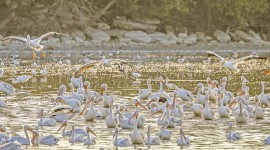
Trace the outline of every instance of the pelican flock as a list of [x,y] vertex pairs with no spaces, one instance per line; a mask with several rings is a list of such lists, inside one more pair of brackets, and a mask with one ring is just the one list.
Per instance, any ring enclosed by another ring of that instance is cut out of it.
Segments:
[[[202,76],[203,80],[184,81],[180,82],[180,74],[175,80],[169,79],[169,72],[161,72],[155,69],[151,70],[159,75],[151,75],[145,74],[146,68],[137,69],[143,64],[141,56],[139,63],[134,65],[126,60],[108,58],[102,55],[101,60],[91,61],[77,68],[75,72],[69,72],[65,70],[68,75],[68,83],[57,78],[50,79],[51,68],[55,67],[63,68],[71,65],[63,63],[66,58],[57,58],[57,63],[50,67],[46,65],[41,66],[39,62],[35,61],[30,64],[31,69],[23,68],[20,73],[8,68],[7,64],[0,67],[0,90],[2,94],[0,100],[0,109],[1,119],[7,117],[10,112],[14,117],[18,111],[14,105],[18,103],[29,107],[36,104],[36,112],[27,113],[34,121],[28,123],[20,117],[16,122],[22,126],[14,128],[0,124],[0,149],[23,149],[30,146],[35,147],[39,146],[57,149],[57,145],[64,143],[66,147],[77,145],[92,148],[96,145],[100,147],[131,147],[137,147],[150,146],[157,149],[168,143],[176,147],[187,147],[195,144],[197,139],[208,141],[213,140],[206,135],[211,133],[210,124],[223,124],[222,133],[224,142],[233,142],[249,138],[245,132],[247,126],[258,121],[267,120],[270,96],[267,92],[269,84],[268,80],[256,82],[251,78],[238,75],[246,69],[245,65],[250,59],[257,60],[263,58],[254,53],[238,59],[238,55],[229,60],[212,51],[206,51],[207,56],[216,56],[221,62],[221,66],[218,62],[214,65],[224,67],[231,72],[221,75],[218,79],[210,69],[216,60],[209,58],[200,64],[208,66],[196,69],[206,69],[207,76]],[[38,81],[37,87],[43,95],[48,87],[53,93],[46,93],[46,100],[40,99],[31,104],[20,102],[24,97],[23,92],[27,93],[27,88],[22,91],[15,88],[24,85],[33,84]],[[3,42],[12,39],[23,41],[33,50],[42,51],[45,47],[40,44],[41,40],[50,35],[67,35],[62,33],[50,32],[32,40],[28,34],[26,38],[12,36],[4,38]],[[176,61],[177,66],[184,67],[190,71],[197,66],[189,63],[190,59],[183,58]],[[117,72],[122,75],[123,79],[106,79],[99,83],[103,76],[101,73],[112,75],[116,73],[114,68],[121,67]],[[135,88],[128,86],[118,87],[109,80],[127,85],[134,79],[144,85]],[[40,78],[49,79],[58,85],[54,88],[39,80],[33,81]],[[14,55],[11,60],[13,68],[20,67],[20,62]],[[270,144],[270,138],[266,136],[254,139],[261,139],[260,143]],[[125,92],[131,90],[135,91],[132,97]],[[255,93],[252,86],[256,86],[261,92]],[[169,56],[163,59],[170,62],[174,59]],[[233,125],[240,132],[232,132]],[[231,78],[240,83],[240,85],[233,83]],[[88,75],[96,78],[88,81]],[[14,97],[20,97],[20,100],[12,101]],[[108,57],[113,57],[118,54],[111,53]],[[111,145],[106,145],[101,140],[105,140]],[[196,123],[197,129],[192,128]],[[222,67],[217,71],[224,71]],[[225,126],[229,126],[226,132]],[[33,52],[33,57],[37,56]],[[197,130],[200,135],[196,135]],[[125,65],[130,67],[122,67]],[[245,128],[241,128],[242,124]]]

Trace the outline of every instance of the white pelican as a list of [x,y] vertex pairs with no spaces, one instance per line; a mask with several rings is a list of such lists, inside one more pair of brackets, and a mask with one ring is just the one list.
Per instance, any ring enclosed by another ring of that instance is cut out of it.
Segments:
[[7,83],[4,82],[0,82],[0,92],[2,92],[8,95],[10,95],[14,93],[15,92],[15,88],[11,85]]
[[0,108],[3,108],[1,109],[6,108],[7,108],[7,104],[1,99],[0,100]]
[[[224,98],[222,97],[219,102],[220,103],[219,106],[218,110],[220,117],[230,117],[230,112],[229,107],[228,109],[225,105],[224,107],[224,101],[223,103]],[[225,96],[224,94],[223,96]]]
[[269,100],[270,98],[267,94],[265,94],[264,90],[265,86],[264,88],[265,82],[261,82],[262,89],[261,90],[261,94],[259,96],[260,102],[261,104],[266,106],[270,106]]
[[151,130],[150,125],[148,125],[147,136],[147,138],[145,140],[145,144],[148,145],[160,145],[160,138],[157,136],[151,136],[153,137],[150,136]]
[[192,107],[191,105],[190,109],[193,111],[194,117],[201,117],[202,115],[203,110],[204,108],[202,104],[198,104],[194,103]]
[[226,136],[229,141],[234,140],[232,141],[236,140],[238,140],[242,137],[241,136],[239,132],[232,132],[232,124],[230,124],[228,129],[226,133]]
[[192,101],[194,97],[192,93],[192,92],[189,91],[184,89],[179,88],[175,85],[174,84],[172,85],[175,90],[174,93],[182,99],[182,100],[187,101]]
[[109,114],[109,110],[110,112],[109,108],[103,108],[102,105],[102,101],[99,102],[99,107],[97,111],[96,112],[96,118],[98,119],[102,119],[106,118]]
[[82,103],[84,100],[85,99],[83,94],[79,94],[75,92],[74,91],[73,83],[72,85],[70,82],[69,86],[71,89],[71,97],[74,99],[78,100]]
[[203,84],[202,83],[198,83],[198,84],[194,90],[195,92],[197,89],[197,94],[196,99],[198,103],[199,104],[205,105],[203,104],[205,104],[205,100],[204,102],[206,95],[202,95],[201,93],[203,88]]
[[[62,135],[64,137],[70,137],[72,133],[72,130],[68,131],[66,131],[67,125],[69,124],[67,120],[66,120],[64,121],[63,122],[61,126],[60,126],[56,133],[58,133],[61,129],[62,128],[63,128]],[[87,136],[87,132],[83,129],[77,128],[76,129],[74,125],[74,134],[79,135]]]
[[71,80],[71,84],[72,84],[74,88],[79,88],[80,87],[80,83],[82,79],[82,76],[78,77],[80,78],[75,78],[74,74],[73,76],[72,74]]
[[50,117],[51,118],[55,119],[58,122],[63,122],[63,121],[71,119],[75,114],[75,113],[79,113],[81,111],[78,109],[74,109],[70,106],[68,105],[61,105],[54,107],[51,112]]
[[117,126],[115,129],[115,131],[113,136],[114,140],[114,143],[113,141],[114,146],[119,147],[123,147],[130,146],[130,143],[128,139],[126,138],[118,138],[119,134],[119,130]]
[[95,145],[96,143],[95,138],[94,137],[90,137],[90,136],[89,132],[96,136],[96,135],[93,130],[89,127],[86,127],[85,130],[87,132],[87,136],[84,140],[84,145],[89,145],[87,146],[91,145]]
[[253,53],[249,55],[236,60],[227,60],[214,52],[210,51],[206,51],[208,55],[213,55],[217,57],[221,60],[221,64],[230,71],[233,72],[237,72],[237,73],[241,70],[237,68],[238,64],[242,63],[244,61],[254,58],[260,58],[260,57],[256,55],[258,54]]
[[129,120],[130,121],[131,119],[135,117],[134,129],[133,130],[130,135],[131,141],[133,144],[143,144],[144,142],[144,134],[138,131],[137,126],[139,115],[139,111],[135,111],[135,112],[131,117]]
[[[87,121],[93,121],[96,117],[97,114],[95,109],[94,108],[93,101],[91,100],[89,100],[86,104],[84,108],[79,115],[81,115],[85,110],[84,116],[84,120]],[[89,106],[89,102],[90,103],[90,107]],[[88,109],[87,107],[88,107],[89,107]]]
[[117,118],[114,117],[112,112],[112,108],[110,108],[110,112],[108,117],[106,119],[106,124],[108,128],[115,128],[118,124]]
[[203,110],[203,118],[206,120],[213,120],[214,118],[214,111],[208,108],[209,95],[206,95],[205,104],[205,106]]
[[264,117],[264,111],[265,113],[264,109],[259,106],[260,104],[260,102],[258,96],[255,96],[256,104],[255,103],[254,113],[255,119],[263,119]]
[[105,108],[109,108],[112,101],[113,101],[113,97],[111,96],[109,96],[105,93],[107,93],[107,88],[108,88],[107,84],[103,83],[101,86],[101,93],[103,101],[103,105]]
[[218,100],[218,89],[214,83],[213,83],[209,77],[207,78],[208,90],[208,94],[210,99],[216,101]]
[[11,143],[7,143],[0,146],[0,150],[22,150],[21,144],[17,142],[13,142]]
[[169,89],[174,89],[174,85],[176,84],[173,84],[169,83],[169,80],[166,76],[165,83],[166,87]]
[[33,129],[28,126],[29,125],[24,125],[23,128],[25,135],[25,137],[24,137],[17,135],[11,137],[6,141],[10,143],[13,142],[17,141],[19,143],[23,145],[30,145],[30,143],[29,136],[27,131],[29,131],[33,132]]
[[150,77],[147,81],[147,87],[149,88],[145,89],[140,89],[139,94],[139,99],[142,100],[148,99],[151,94],[152,90],[151,81]]
[[166,130],[167,126],[169,125],[169,121],[167,120],[165,120],[162,127],[158,133],[158,137],[159,136],[161,140],[170,140],[172,133],[172,131]]
[[246,123],[248,118],[249,118],[249,114],[247,110],[245,109],[243,109],[242,104],[242,100],[240,100],[239,102],[238,100],[239,106],[239,110],[236,112],[235,119],[237,123]]
[[[90,82],[89,81],[85,81],[83,84],[84,90],[85,88],[85,93],[87,96],[88,97],[93,97],[97,99],[98,99],[102,98],[100,94],[98,92],[90,90]],[[102,90],[104,90],[103,88]]]
[[[49,32],[45,34],[44,34],[38,38],[36,39],[31,39],[29,35],[28,34],[26,38],[14,36],[11,36],[7,37],[2,40],[4,42],[8,40],[9,39],[13,39],[25,42],[27,46],[31,48],[32,50],[41,51],[43,56],[45,57],[47,55],[42,51],[43,49],[44,47],[45,46],[40,44],[41,40],[42,40],[46,37],[50,36],[51,35],[63,35],[68,36],[68,35],[61,33],[53,32]],[[36,55],[33,51],[32,55],[33,53],[33,60],[36,56]]]
[[134,127],[134,123],[135,121],[134,120],[130,120],[129,122],[129,118],[122,115],[120,111],[118,109],[117,112],[119,115],[119,124],[122,129],[133,129]]
[[38,126],[36,131],[35,129],[33,132],[33,136],[31,140],[32,144],[38,146],[39,144],[46,145],[51,145],[49,146],[56,145],[59,141],[59,139],[53,135],[49,135],[41,136],[39,133]]
[[44,116],[44,110],[42,107],[39,114],[40,121],[39,119],[38,124],[40,126],[55,126],[56,122],[54,119],[50,118],[43,118]]
[[76,99],[65,99],[64,97],[60,96],[58,96],[55,100],[56,102],[60,102],[70,106],[74,109],[77,108],[81,108],[81,104],[82,105],[80,101]]
[[22,83],[26,82],[32,77],[28,75],[22,75],[24,76],[20,76],[15,79],[16,78],[11,78],[13,84]]
[[180,136],[177,140],[177,145],[180,146],[188,146],[190,143],[189,137],[185,135],[183,130],[184,129],[180,128]]

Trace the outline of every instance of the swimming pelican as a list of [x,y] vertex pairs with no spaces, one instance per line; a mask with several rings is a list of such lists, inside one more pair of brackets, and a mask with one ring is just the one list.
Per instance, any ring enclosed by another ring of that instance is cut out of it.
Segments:
[[256,94],[255,98],[256,102],[254,110],[254,113],[255,119],[263,119],[264,117],[264,111],[265,113],[264,109],[259,106],[260,104],[260,102],[258,97]]
[[185,135],[183,130],[184,129],[180,128],[180,136],[177,140],[177,145],[180,146],[188,146],[190,143],[189,137]]
[[39,130],[37,126],[37,129],[33,131],[33,136],[31,140],[32,144],[38,146],[39,144],[46,145],[51,145],[49,146],[56,145],[59,141],[59,139],[53,135],[47,135],[43,136],[42,134],[42,137],[39,133]]
[[134,127],[134,123],[135,121],[134,120],[130,120],[129,122],[129,118],[122,115],[120,111],[118,109],[117,112],[119,116],[119,124],[122,129],[133,129]]
[[248,118],[249,118],[249,115],[247,110],[245,109],[243,109],[242,105],[242,101],[240,101],[242,100],[238,101],[239,105],[239,110],[236,112],[235,119],[237,123],[246,123]]
[[24,137],[17,135],[11,137],[6,141],[10,143],[13,142],[17,141],[19,143],[23,145],[30,145],[30,143],[29,136],[27,131],[29,131],[33,132],[33,129],[28,126],[29,125],[24,125],[23,128],[25,135],[25,137]]
[[80,101],[76,99],[66,99],[62,96],[58,96],[55,100],[56,102],[60,102],[70,106],[74,109],[77,108],[81,108],[81,104],[82,105]]
[[149,126],[148,124],[147,137],[145,140],[145,144],[148,145],[160,145],[160,138],[157,136],[151,136],[153,137],[150,136],[151,130],[150,124]]
[[206,95],[202,95],[201,92],[203,88],[203,84],[201,83],[199,83],[194,90],[195,92],[197,89],[197,94],[196,99],[198,103],[199,104],[205,105],[203,104],[205,104],[205,100],[204,102]]
[[[61,126],[60,126],[56,133],[58,133],[63,127],[62,136],[63,137],[67,137],[65,136],[70,137],[73,131],[72,130],[68,131],[66,131],[67,125],[70,123],[66,120],[64,121],[63,122]],[[74,127],[74,134],[79,135],[87,136],[87,132],[83,129],[79,128],[75,128],[75,126],[73,123]]]
[[69,86],[71,89],[71,97],[74,99],[78,100],[82,103],[84,100],[85,99],[83,94],[79,94],[75,92],[74,91],[73,83],[72,85],[70,82]]
[[112,109],[110,106],[110,111],[109,115],[106,119],[106,124],[108,128],[115,128],[118,124],[117,118],[115,117],[113,117]]
[[50,114],[50,118],[52,118],[56,120],[58,122],[63,122],[64,120],[68,120],[72,118],[75,114],[75,113],[79,113],[80,111],[80,109],[73,109],[71,106],[67,105],[61,105],[54,107],[51,112]]
[[174,89],[174,85],[176,84],[173,84],[169,83],[169,80],[167,76],[165,80],[164,79],[166,87],[169,89]]
[[137,126],[139,115],[139,111],[135,111],[135,113],[130,117],[129,122],[132,118],[136,117],[135,118],[134,128],[130,135],[131,141],[133,144],[143,144],[144,142],[144,134],[138,131]]
[[221,60],[221,64],[230,71],[233,72],[237,72],[237,73],[241,70],[237,68],[238,65],[244,61],[255,58],[260,58],[260,57],[256,55],[258,54],[253,53],[249,55],[236,60],[227,60],[214,52],[210,51],[206,51],[206,52],[209,56],[213,56],[213,55],[217,57]]
[[112,101],[113,101],[113,97],[112,96],[108,96],[107,93],[107,88],[108,88],[107,84],[103,83],[101,86],[101,93],[103,101],[103,105],[105,108],[109,108]]
[[206,120],[213,120],[214,118],[214,111],[208,108],[209,95],[207,93],[205,101],[205,106],[203,110],[203,118]]
[[39,114],[40,121],[39,119],[38,124],[40,126],[55,126],[56,122],[54,119],[50,118],[43,118],[44,116],[44,110],[42,107]]
[[[85,110],[84,116],[84,120],[87,121],[93,121],[96,117],[97,114],[95,109],[94,108],[93,101],[91,100],[89,100],[85,105],[84,109],[83,109],[79,115],[81,115]],[[90,103],[90,107],[89,106]],[[88,106],[89,108],[87,108]]]
[[167,120],[165,120],[162,127],[158,133],[158,137],[159,136],[161,140],[170,140],[172,133],[172,131],[166,130],[167,126],[169,125],[169,121]]
[[241,139],[241,136],[239,132],[232,132],[232,124],[230,123],[228,130],[227,128],[226,136],[229,141],[231,141],[232,139],[232,141]]
[[139,92],[139,99],[142,100],[148,99],[151,94],[152,90],[151,81],[150,77],[147,81],[147,87],[149,88],[145,89],[141,89]]
[[123,147],[130,146],[130,143],[128,139],[126,138],[118,138],[119,134],[119,130],[117,126],[115,129],[115,131],[113,136],[114,140],[114,143],[113,141],[114,146],[119,147]]
[[186,101],[192,101],[194,97],[192,93],[192,92],[189,91],[184,89],[179,88],[175,85],[172,85],[172,87],[176,90],[173,92],[183,100]]
[[218,100],[218,88],[216,86],[208,76],[207,78],[208,90],[208,94],[210,99],[216,101]]
[[10,95],[14,93],[15,93],[15,88],[11,85],[7,83],[3,82],[0,82],[0,92],[2,92],[8,95]]
[[265,86],[264,88],[265,84],[265,82],[261,82],[262,90],[261,88],[261,93],[258,98],[260,99],[260,103],[263,105],[268,106],[270,106],[269,100],[270,98],[267,94],[265,94],[264,90]]
[[26,82],[32,77],[28,75],[22,75],[24,76],[20,76],[15,79],[16,78],[11,78],[13,84],[22,83]]
[[75,78],[74,74],[73,76],[72,74],[71,80],[71,84],[72,84],[74,88],[79,88],[80,87],[80,83],[82,79],[82,76],[78,77],[80,78]]
[[22,150],[21,144],[17,142],[13,142],[11,143],[7,143],[0,146],[0,149],[3,150]]
[[[224,107],[224,101],[223,103],[224,98],[222,97],[219,102],[220,104],[219,108],[218,109],[218,110],[220,117],[230,117],[230,112],[229,107],[228,109],[225,105]],[[225,96],[224,94],[223,96]]]
[[194,103],[192,107],[191,105],[190,109],[193,111],[194,117],[201,117],[202,115],[202,114],[204,107],[202,104],[198,104]]
[[84,140],[84,145],[89,145],[87,146],[91,145],[95,145],[96,143],[95,138],[94,137],[90,137],[90,136],[89,132],[96,136],[96,135],[93,130],[89,127],[86,127],[85,130],[87,132],[87,136]]
[[[10,36],[3,39],[2,41],[5,42],[10,39],[13,39],[25,42],[27,46],[31,48],[33,50],[40,51],[42,51],[42,56],[45,57],[46,55],[42,50],[44,49],[44,45],[41,45],[40,42],[46,37],[53,35],[61,35],[68,36],[68,35],[61,33],[53,32],[49,32],[45,34],[44,34],[38,38],[36,39],[31,39],[29,35],[28,34],[26,38],[14,36]],[[32,53],[33,59],[35,59],[36,55],[33,51]]]
[[[89,81],[85,81],[83,84],[83,86],[85,90],[85,94],[89,97],[93,97],[97,99],[100,99],[101,96],[100,93],[99,93],[95,91],[90,90],[90,82]],[[103,90],[105,89],[100,89]],[[104,86],[105,88],[105,85]]]

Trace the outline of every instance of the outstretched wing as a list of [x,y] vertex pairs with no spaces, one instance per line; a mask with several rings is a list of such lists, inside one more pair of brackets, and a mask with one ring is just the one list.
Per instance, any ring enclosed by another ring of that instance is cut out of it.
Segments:
[[10,39],[13,39],[22,41],[27,42],[27,39],[22,37],[12,36],[8,36],[10,37],[7,37],[1,40],[4,42]]
[[222,61],[224,61],[226,59],[222,57],[214,52],[210,51],[206,51],[206,52],[208,55],[208,57],[212,56],[216,56],[217,57]]
[[251,59],[268,59],[265,57],[260,57],[257,55],[252,54],[241,58],[234,61],[233,62],[233,63],[238,64]]
[[55,32],[49,32],[45,34],[44,34],[35,40],[40,41],[44,38],[48,36],[55,35],[60,35],[69,36],[67,34]]
[[102,62],[100,61],[95,61],[97,62],[92,62],[85,64],[78,69],[75,73],[75,75],[77,75],[81,74],[85,72],[91,68],[92,68],[100,64]]

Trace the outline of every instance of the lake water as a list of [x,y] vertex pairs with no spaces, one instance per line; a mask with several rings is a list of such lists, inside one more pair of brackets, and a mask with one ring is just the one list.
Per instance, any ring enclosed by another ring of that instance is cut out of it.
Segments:
[[[158,79],[161,75],[170,78],[170,83],[174,83],[179,87],[189,90],[193,90],[196,85],[201,82],[205,84],[207,77],[219,81],[224,75],[229,78],[227,89],[235,93],[241,86],[240,76],[243,75],[247,77],[251,95],[259,94],[261,89],[260,81],[266,81],[266,93],[269,93],[269,76],[262,74],[263,70],[269,69],[269,61],[262,61],[252,60],[247,64],[243,64],[238,67],[243,70],[237,75],[233,75],[220,65],[217,59],[212,60],[211,65],[203,64],[202,61],[208,58],[204,56],[186,56],[186,62],[178,64],[177,59],[182,58],[179,54],[169,53],[162,54],[156,53],[146,53],[140,52],[138,58],[136,53],[120,53],[110,57],[109,53],[99,52],[93,52],[87,56],[89,60],[99,60],[101,55],[112,58],[128,59],[128,60],[142,76],[136,80],[131,74],[132,70],[127,69],[125,72],[120,72],[116,69],[101,70],[99,73],[94,69],[83,75],[83,80],[91,82],[91,89],[99,91],[102,83],[108,84],[108,95],[112,95],[116,103],[120,104],[127,103],[127,111],[135,111],[131,101],[137,96],[140,89],[146,87],[146,82],[147,78]],[[47,60],[41,60],[38,64],[38,68],[34,68],[37,72],[45,66],[48,68],[48,74],[45,76],[38,74],[25,83],[13,85],[18,92],[10,96],[1,95],[1,98],[9,104],[7,109],[0,110],[0,124],[6,127],[7,131],[14,130],[21,135],[24,135],[22,128],[23,124],[33,125],[37,125],[38,110],[43,107],[47,114],[55,104],[54,99],[56,98],[58,87],[64,83],[67,87],[75,67],[79,67],[83,63],[81,59],[86,59],[78,53],[75,54],[71,53],[72,58],[62,53],[48,54]],[[162,140],[160,145],[148,147],[145,145],[132,145],[123,149],[133,149],[137,147],[144,149],[181,149],[177,145],[176,141],[179,136],[179,128],[182,127],[186,134],[190,137],[191,143],[189,147],[185,147],[185,149],[270,149],[270,147],[263,144],[261,140],[270,135],[269,128],[270,123],[269,108],[266,108],[265,119],[261,120],[249,119],[247,124],[236,124],[232,115],[229,119],[220,119],[217,110],[216,102],[210,102],[210,107],[215,110],[215,120],[207,121],[200,118],[194,118],[192,111],[186,111],[182,119],[183,124],[169,130],[173,131],[171,140],[168,141]],[[84,122],[82,116],[75,115],[71,120],[78,128],[91,127],[97,135],[96,140],[97,144],[87,148],[92,149],[98,149],[101,147],[105,149],[114,149],[112,137],[114,130],[106,127],[105,120],[96,120],[93,122]],[[9,63],[13,60],[2,55],[2,59],[5,63],[5,73],[1,80],[10,83],[12,82],[8,79],[22,75],[30,75],[33,61],[29,60],[22,60],[19,66],[14,67]],[[53,134],[60,138],[59,144],[51,147],[40,145],[39,147],[23,146],[26,149],[86,149],[87,147],[82,144],[77,144],[71,145],[67,139],[62,138],[60,133],[55,134],[60,125],[60,122],[54,127],[45,127],[39,131],[45,134]],[[234,130],[240,132],[242,137],[240,141],[231,142],[227,141],[225,134],[229,122],[234,123]],[[149,112],[141,109],[146,119],[146,124],[151,124],[151,134],[153,135],[157,133],[161,127],[156,124],[157,116],[149,116]],[[128,137],[129,133],[133,130],[121,129],[119,137]],[[159,82],[152,81],[153,93],[159,90]],[[61,62],[66,62],[67,58],[71,60],[71,65],[63,64],[59,64],[59,58],[63,58]],[[138,129],[146,134],[147,128]],[[167,92],[174,92],[165,87],[164,88]],[[71,92],[68,87],[67,91]]]

